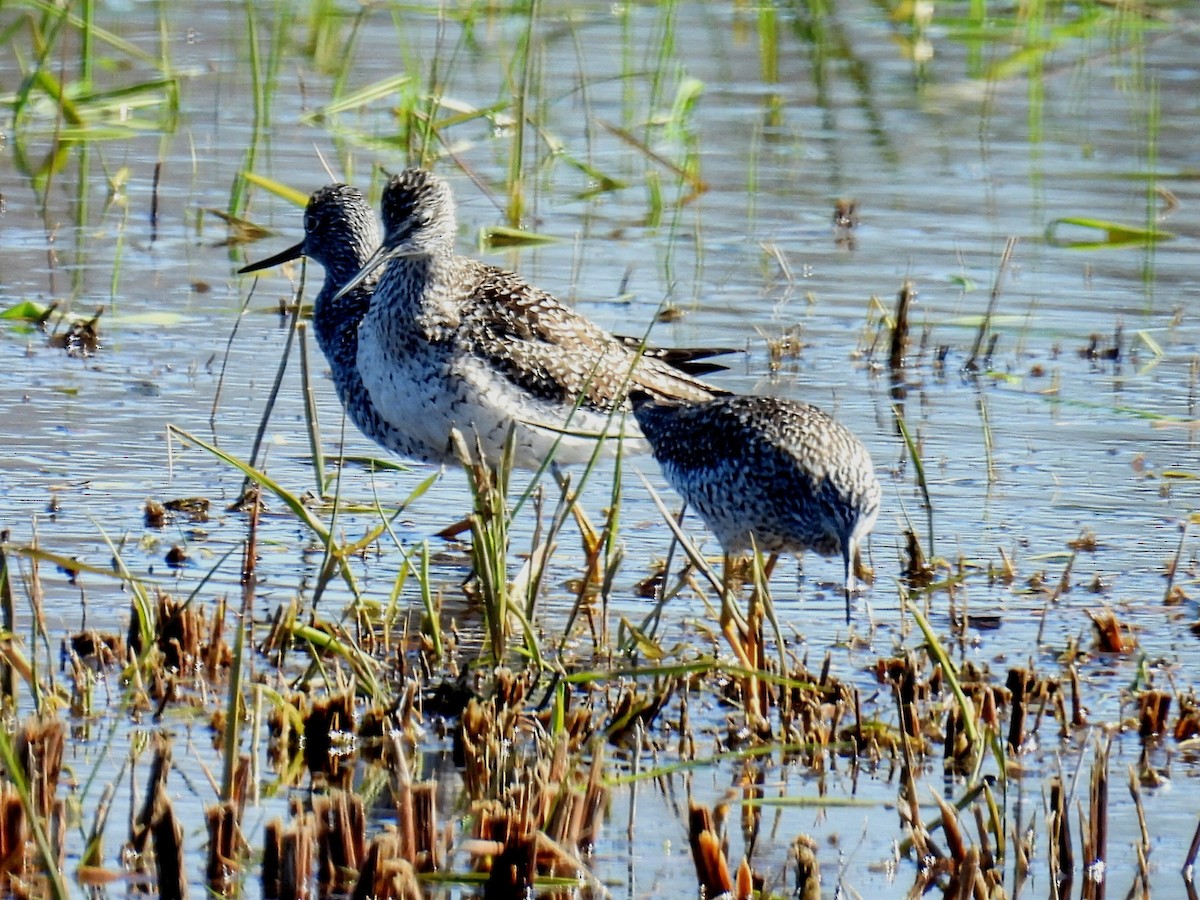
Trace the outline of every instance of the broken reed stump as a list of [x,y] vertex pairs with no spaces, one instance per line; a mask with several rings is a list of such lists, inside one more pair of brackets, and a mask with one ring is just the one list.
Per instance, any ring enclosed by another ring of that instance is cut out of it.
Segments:
[[325,796],[316,796],[313,801],[313,810],[317,825],[319,854],[318,883],[321,896],[346,893],[356,883],[358,874],[366,858],[365,814],[362,798],[339,789]]
[[1074,853],[1072,845],[1070,826],[1070,813],[1067,800],[1067,793],[1060,777],[1055,775],[1050,781],[1049,809],[1046,818],[1049,835],[1049,861],[1051,885],[1056,887],[1056,896],[1070,897],[1074,874]]
[[175,814],[165,787],[160,786],[155,795],[154,810],[150,830],[157,875],[157,887],[160,900],[183,900],[187,896],[185,867],[182,840],[182,827]]
[[274,842],[277,849],[272,848],[267,852],[279,862],[269,869],[264,858],[263,873],[264,897],[274,900],[290,900],[310,897],[315,893],[312,881],[317,855],[315,822],[311,813],[297,813],[290,824],[283,828],[280,822],[276,829],[268,829],[268,847]]
[[408,757],[399,735],[393,735],[387,746],[385,761],[391,774],[391,793],[397,817],[396,836],[397,854],[420,872],[433,872],[441,869],[442,861],[449,852],[449,839],[443,840],[439,835],[436,800],[438,784],[433,780],[413,784]]
[[898,294],[889,350],[889,371],[894,382],[902,382],[909,341],[909,308],[918,296],[913,282],[905,280]]
[[1173,695],[1165,691],[1159,690],[1145,690],[1138,696],[1139,712],[1139,736],[1145,741],[1159,738],[1166,733],[1168,729],[1167,724]]
[[1011,668],[1008,673],[1006,686],[1010,694],[1010,723],[1007,741],[1009,753],[1020,753],[1025,741],[1025,721],[1027,694],[1034,684],[1035,680],[1033,673],[1023,668]]
[[350,900],[421,900],[424,896],[415,870],[411,863],[401,855],[401,841],[395,830],[388,830],[374,838],[368,850],[366,859]]
[[208,857],[206,867],[206,881],[212,891],[219,896],[224,896],[234,891],[240,880],[242,860],[249,856],[249,844],[241,830],[241,823],[244,815],[250,779],[251,760],[248,754],[242,754],[235,769],[232,784],[232,796],[226,801],[206,807],[205,813],[208,838]]
[[721,839],[715,827],[711,810],[706,806],[689,801],[689,839],[693,860],[703,897],[719,897],[733,891],[733,885]]
[[792,895],[797,900],[821,900],[819,864],[816,855],[817,843],[808,835],[800,835],[793,843],[789,855],[795,860],[796,872],[796,888]]
[[484,888],[484,900],[507,900],[513,898],[533,896],[537,869],[537,835],[531,831],[524,834],[510,836],[499,855],[492,860],[489,875]]
[[304,760],[316,784],[325,779],[331,787],[348,788],[353,774],[354,722],[354,694],[350,690],[327,697],[313,698],[304,718]]
[[205,875],[210,890],[217,896],[226,896],[234,892],[239,881],[240,871],[240,860],[243,841],[240,834],[238,809],[234,800],[208,806],[205,812],[208,840],[208,854]]
[[1098,741],[1091,772],[1087,814],[1081,811],[1082,826],[1081,835],[1085,875],[1081,892],[1082,900],[1099,900],[1103,898],[1107,863],[1107,826],[1109,741],[1102,744]]

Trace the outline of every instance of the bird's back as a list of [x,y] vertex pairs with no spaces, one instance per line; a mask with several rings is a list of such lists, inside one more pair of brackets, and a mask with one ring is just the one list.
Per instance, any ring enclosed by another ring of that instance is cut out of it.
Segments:
[[449,428],[456,427],[471,441],[478,440],[489,457],[497,457],[511,427],[517,430],[517,465],[536,468],[552,450],[564,464],[589,459],[601,435],[615,448],[618,437],[630,439],[629,450],[644,449],[632,420],[623,427],[624,397],[630,386],[649,391],[660,398],[705,400],[721,392],[662,360],[641,357],[636,350],[514,273],[457,255],[441,259],[396,259],[388,267],[360,336],[359,368],[373,398],[393,421],[402,417],[433,453],[448,445]]
[[825,556],[842,552],[843,542],[855,540],[869,531],[877,515],[881,493],[868,451],[849,429],[813,405],[775,398],[740,395],[691,405],[658,404],[638,398],[634,405],[636,417],[668,481],[698,511],[728,552],[744,552],[753,544],[766,552],[815,550]]

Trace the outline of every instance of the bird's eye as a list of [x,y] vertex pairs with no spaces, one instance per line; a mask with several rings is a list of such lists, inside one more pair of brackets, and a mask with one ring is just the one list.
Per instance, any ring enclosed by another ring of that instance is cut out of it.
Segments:
[[317,217],[310,213],[306,213],[305,218],[305,228],[306,232],[312,232],[316,230],[317,226]]

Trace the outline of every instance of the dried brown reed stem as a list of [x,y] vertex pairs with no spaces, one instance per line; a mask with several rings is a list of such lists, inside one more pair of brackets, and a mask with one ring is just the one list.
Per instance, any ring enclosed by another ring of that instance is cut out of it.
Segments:
[[693,859],[702,893],[706,897],[718,897],[732,892],[733,885],[721,839],[715,827],[711,811],[708,807],[689,801],[689,839]]
[[264,829],[264,846],[261,864],[261,880],[263,897],[267,900],[277,900],[282,894],[283,839],[284,825],[281,818],[276,817],[268,822]]
[[[7,545],[10,539],[9,529],[2,529],[0,533],[0,624],[5,634],[11,635],[15,634],[16,623],[15,600],[8,563]],[[0,695],[6,708],[15,703],[19,684],[15,667],[8,660],[7,654],[0,654]]]
[[251,757],[242,753],[234,770],[233,795],[222,802],[213,804],[204,811],[205,822],[209,835],[209,847],[208,862],[205,866],[205,879],[213,893],[224,896],[233,891],[240,881],[242,860],[250,855],[250,845],[241,831],[241,823],[246,811],[246,798],[251,783]]
[[24,876],[30,868],[29,845],[29,831],[21,799],[15,787],[8,780],[0,781],[0,872],[8,878],[19,878]]
[[269,900],[296,900],[313,896],[312,878],[317,854],[316,839],[316,824],[313,814],[294,810],[292,821],[285,826],[278,818],[269,823],[266,830],[264,854],[262,869],[263,896]]
[[182,840],[183,829],[175,814],[165,787],[161,787],[155,794],[151,827],[152,844],[157,874],[157,889],[160,900],[184,900],[187,896],[187,881]]
[[227,896],[234,892],[239,881],[241,860],[246,854],[246,842],[240,831],[240,818],[237,804],[233,799],[207,807],[205,813],[208,838],[208,853],[205,874],[206,882],[213,893],[219,896]]
[[1093,623],[1099,652],[1124,654],[1132,652],[1138,644],[1130,632],[1129,627],[1118,618],[1111,608],[1106,607],[1097,612],[1085,609],[1085,612]]
[[789,857],[795,860],[796,878],[796,888],[792,895],[797,900],[820,900],[821,894],[820,884],[821,880],[819,864],[816,854],[817,842],[807,835],[800,835],[794,841],[789,851]]
[[49,819],[57,804],[57,790],[62,768],[65,734],[65,726],[60,719],[30,718],[23,723],[16,744],[17,760],[23,770],[32,805],[32,813],[44,822]]
[[330,786],[346,788],[353,774],[353,756],[348,753],[353,744],[354,725],[354,692],[348,689],[332,696],[312,698],[310,707],[304,712],[304,760],[315,782],[326,781]]
[[1085,871],[1081,893],[1083,900],[1100,900],[1104,894],[1105,872],[1107,864],[1108,763],[1110,743],[1097,741],[1096,751],[1092,766],[1087,812],[1080,808],[1081,837]]
[[319,852],[318,883],[321,896],[343,894],[350,890],[358,880],[357,876],[366,859],[365,814],[362,798],[346,791],[336,790],[327,795],[314,797],[313,814],[316,820]]
[[1071,692],[1071,725],[1075,728],[1083,728],[1087,723],[1083,708],[1078,670],[1073,662],[1068,669]]
[[156,803],[159,792],[165,794],[167,778],[171,767],[172,751],[172,743],[169,736],[160,732],[155,736],[155,751],[142,805],[132,824],[130,843],[132,849],[139,854],[144,854],[157,811]]
[[893,382],[903,381],[903,374],[909,343],[909,310],[917,295],[914,284],[905,279],[898,293],[889,350],[889,368]]
[[488,877],[484,889],[484,900],[504,900],[508,898],[532,896],[536,877],[538,848],[536,835],[532,833],[511,835],[504,843],[502,851],[492,860]]
[[1197,827],[1195,831],[1188,851],[1185,857],[1182,873],[1189,886],[1193,881],[1196,860],[1198,855],[1200,855],[1200,822],[1198,822]]
[[1158,690],[1145,690],[1138,696],[1139,716],[1139,734],[1143,741],[1159,738],[1168,731],[1168,720],[1172,697],[1169,692]]
[[[1137,879],[1143,887],[1142,896],[1150,897],[1150,873],[1148,863],[1148,858],[1151,851],[1150,837],[1140,793],[1140,785],[1135,768],[1131,764],[1128,768],[1130,794],[1135,806],[1138,820],[1140,835],[1140,841],[1135,847],[1138,862]],[[1131,887],[1130,896],[1134,891]]]
[[1050,883],[1057,897],[1060,887],[1063,892],[1060,896],[1069,896],[1074,875],[1074,853],[1072,845],[1067,792],[1060,777],[1054,776],[1049,783],[1050,788],[1049,807],[1046,817],[1049,839],[1048,858],[1050,873]]
[[1035,683],[1035,675],[1027,669],[1014,667],[1009,670],[1006,684],[1010,697],[1010,720],[1007,744],[1010,753],[1020,753],[1025,742],[1025,718],[1027,693]]
[[1182,693],[1178,696],[1179,708],[1179,714],[1172,732],[1175,741],[1181,741],[1200,736],[1200,703],[1192,689],[1186,693]]
[[1002,289],[1005,275],[1011,262],[1012,256],[1019,239],[1015,236],[1011,236],[1006,240],[989,297],[988,305],[975,339],[970,356],[964,366],[967,371],[975,372],[979,369],[978,357],[984,340],[990,328],[990,324]]
[[387,831],[376,836],[372,841],[352,896],[352,900],[421,900],[424,896],[414,866],[402,855],[399,837],[395,831]]

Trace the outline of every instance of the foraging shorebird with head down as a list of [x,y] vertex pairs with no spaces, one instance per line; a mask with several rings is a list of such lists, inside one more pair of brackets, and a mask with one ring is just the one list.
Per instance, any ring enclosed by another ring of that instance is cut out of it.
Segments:
[[768,575],[779,553],[811,550],[823,556],[841,556],[844,567],[847,622],[849,621],[854,561],[861,542],[873,528],[880,507],[881,489],[867,448],[848,428],[813,405],[765,396],[728,396],[695,403],[662,402],[646,392],[635,391],[631,397],[634,414],[668,482],[705,521],[729,557],[756,550],[771,554]]

